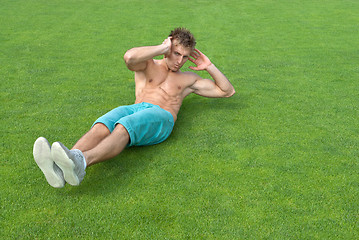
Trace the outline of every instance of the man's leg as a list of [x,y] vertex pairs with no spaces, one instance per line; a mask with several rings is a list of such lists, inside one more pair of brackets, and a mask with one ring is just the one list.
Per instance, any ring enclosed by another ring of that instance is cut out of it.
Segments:
[[105,138],[110,135],[110,131],[105,125],[101,123],[97,123],[82,137],[78,140],[78,142],[74,145],[72,149],[78,149],[83,152],[87,151],[95,147]]
[[83,179],[85,175],[85,167],[107,160],[116,156],[124,149],[130,140],[129,135],[127,131],[123,125],[117,124],[113,132],[104,139],[96,146],[93,149],[83,152],[77,149],[71,150],[67,149],[64,145],[59,142],[55,142],[52,146],[51,154],[55,162],[60,168],[62,171],[66,182],[72,185],[79,185]]
[[95,147],[87,151],[83,152],[85,157],[87,166],[90,166],[97,163],[110,159],[116,156],[122,152],[129,142],[130,140],[129,134],[124,126],[120,124],[117,124],[113,132],[105,138]]

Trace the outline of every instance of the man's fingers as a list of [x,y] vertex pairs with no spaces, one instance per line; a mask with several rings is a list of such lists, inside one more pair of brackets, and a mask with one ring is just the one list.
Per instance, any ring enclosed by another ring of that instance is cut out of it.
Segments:
[[188,58],[188,60],[194,63],[195,63],[195,59],[191,58]]
[[201,56],[197,53],[193,52],[189,55],[192,57],[196,59],[200,57]]
[[170,37],[166,38],[163,42],[163,44],[170,44],[171,43],[172,37]]
[[195,71],[199,68],[191,66],[189,67],[191,70],[195,70]]
[[192,54],[199,55],[202,53],[197,49],[194,49],[194,51],[192,51]]
[[197,55],[196,57],[196,55],[192,53],[189,55],[195,59],[198,57]]
[[196,49],[195,50],[199,56],[200,55],[203,54],[200,50]]
[[205,55],[197,49],[194,49],[194,51],[192,51],[191,56],[197,59],[197,58],[201,58],[200,57]]

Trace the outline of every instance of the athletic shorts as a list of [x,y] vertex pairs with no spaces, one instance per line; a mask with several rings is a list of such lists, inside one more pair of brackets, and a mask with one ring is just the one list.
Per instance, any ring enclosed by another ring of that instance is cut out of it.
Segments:
[[172,131],[174,126],[174,119],[171,113],[161,108],[157,105],[149,104],[151,103],[142,102],[142,103],[125,106],[121,106],[114,109],[97,119],[93,125],[93,126],[97,123],[101,123],[107,126],[111,133],[118,124],[122,124],[128,132],[131,140],[127,146],[141,146],[157,144],[162,142],[168,138]]

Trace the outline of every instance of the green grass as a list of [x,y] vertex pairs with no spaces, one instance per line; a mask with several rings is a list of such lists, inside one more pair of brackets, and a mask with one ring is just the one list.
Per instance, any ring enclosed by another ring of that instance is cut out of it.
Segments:
[[[359,235],[359,87],[358,83],[359,75],[359,2],[354,0],[274,1],[268,0],[242,1],[94,1],[16,1],[2,0],[0,4],[0,16],[1,152],[1,181],[1,239],[273,239],[357,239]],[[161,43],[171,29],[178,26],[188,27],[196,36],[199,48],[222,70],[235,86],[237,94],[228,99],[208,99],[193,95],[184,100],[173,134],[166,142],[155,146],[128,149],[115,159],[88,168],[86,176],[80,187],[50,188],[32,158],[32,147],[36,137],[45,136],[51,141],[60,141],[70,147],[87,131],[95,119],[118,105],[131,104],[134,100],[133,73],[127,70],[122,58],[125,51],[131,47]]]

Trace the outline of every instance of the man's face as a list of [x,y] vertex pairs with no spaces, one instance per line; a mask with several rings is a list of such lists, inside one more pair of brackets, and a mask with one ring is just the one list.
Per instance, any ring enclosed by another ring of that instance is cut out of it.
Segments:
[[176,39],[172,41],[172,45],[170,54],[166,56],[166,62],[169,69],[174,72],[178,71],[185,63],[188,59],[192,51],[192,49],[191,48],[187,48],[180,44],[179,44],[177,40]]

